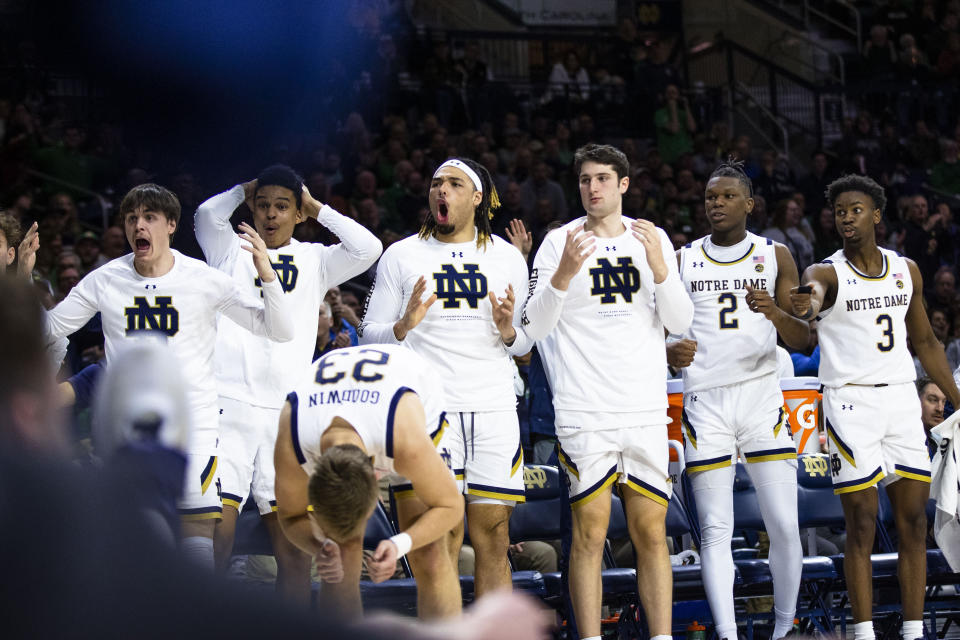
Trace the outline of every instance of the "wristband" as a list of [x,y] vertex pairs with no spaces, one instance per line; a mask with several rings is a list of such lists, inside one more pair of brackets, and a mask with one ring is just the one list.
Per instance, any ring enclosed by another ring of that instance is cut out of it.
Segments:
[[394,543],[398,550],[397,559],[404,557],[412,548],[412,539],[409,534],[402,532],[389,538],[390,541]]

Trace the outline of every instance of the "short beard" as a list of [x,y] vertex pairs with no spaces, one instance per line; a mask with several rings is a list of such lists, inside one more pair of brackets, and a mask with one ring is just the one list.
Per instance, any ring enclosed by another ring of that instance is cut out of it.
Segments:
[[441,224],[437,223],[436,230],[439,235],[449,235],[455,232],[455,226],[452,224]]

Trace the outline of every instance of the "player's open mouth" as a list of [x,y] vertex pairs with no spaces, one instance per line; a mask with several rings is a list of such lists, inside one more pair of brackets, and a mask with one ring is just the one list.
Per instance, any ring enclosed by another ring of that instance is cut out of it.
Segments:
[[846,237],[852,237],[855,233],[856,229],[852,226],[843,226],[842,229],[842,234]]
[[135,239],[135,247],[137,251],[145,251],[149,250],[150,246],[150,242],[146,239],[142,238]]
[[437,204],[437,223],[446,223],[448,220],[448,207],[445,201],[440,200]]
[[711,219],[715,220],[719,220],[725,218],[725,212],[721,210],[711,210],[709,215]]
[[277,226],[269,225],[268,225],[264,227],[264,232],[268,234],[271,234],[275,232],[278,228]]

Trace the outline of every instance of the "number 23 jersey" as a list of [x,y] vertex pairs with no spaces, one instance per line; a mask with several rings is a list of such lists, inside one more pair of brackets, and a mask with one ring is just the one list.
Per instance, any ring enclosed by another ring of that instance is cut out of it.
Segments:
[[819,314],[817,327],[821,353],[819,377],[825,387],[838,387],[848,384],[864,385],[895,384],[913,381],[916,377],[916,370],[906,344],[907,335],[905,318],[914,290],[908,264],[904,258],[892,251],[880,248],[883,255],[883,269],[878,276],[872,277],[858,271],[839,250],[823,262],[833,264],[837,279],[837,295],[833,306]]
[[313,363],[287,398],[291,408],[291,433],[295,454],[303,469],[310,474],[321,454],[321,438],[335,416],[345,420],[357,431],[378,472],[389,473],[393,471],[393,433],[396,408],[401,397],[408,391],[416,393],[424,408],[426,430],[436,445],[439,441],[446,424],[442,408],[444,403],[437,372],[421,357],[405,347],[394,345],[370,345],[333,350]]

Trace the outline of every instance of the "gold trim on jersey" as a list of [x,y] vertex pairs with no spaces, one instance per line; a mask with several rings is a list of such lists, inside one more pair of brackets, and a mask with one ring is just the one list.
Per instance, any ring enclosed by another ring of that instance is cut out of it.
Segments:
[[863,273],[858,270],[851,264],[849,260],[844,261],[847,266],[858,276],[866,280],[874,281],[878,281],[886,279],[890,272],[888,256],[884,254],[883,256],[884,262],[884,267],[882,273],[878,276],[870,276]]
[[748,250],[742,257],[732,261],[727,261],[727,262],[715,260],[708,255],[703,245],[700,246],[701,251],[708,261],[716,265],[727,266],[737,264],[745,260],[752,254],[756,246],[755,242],[751,244]]

